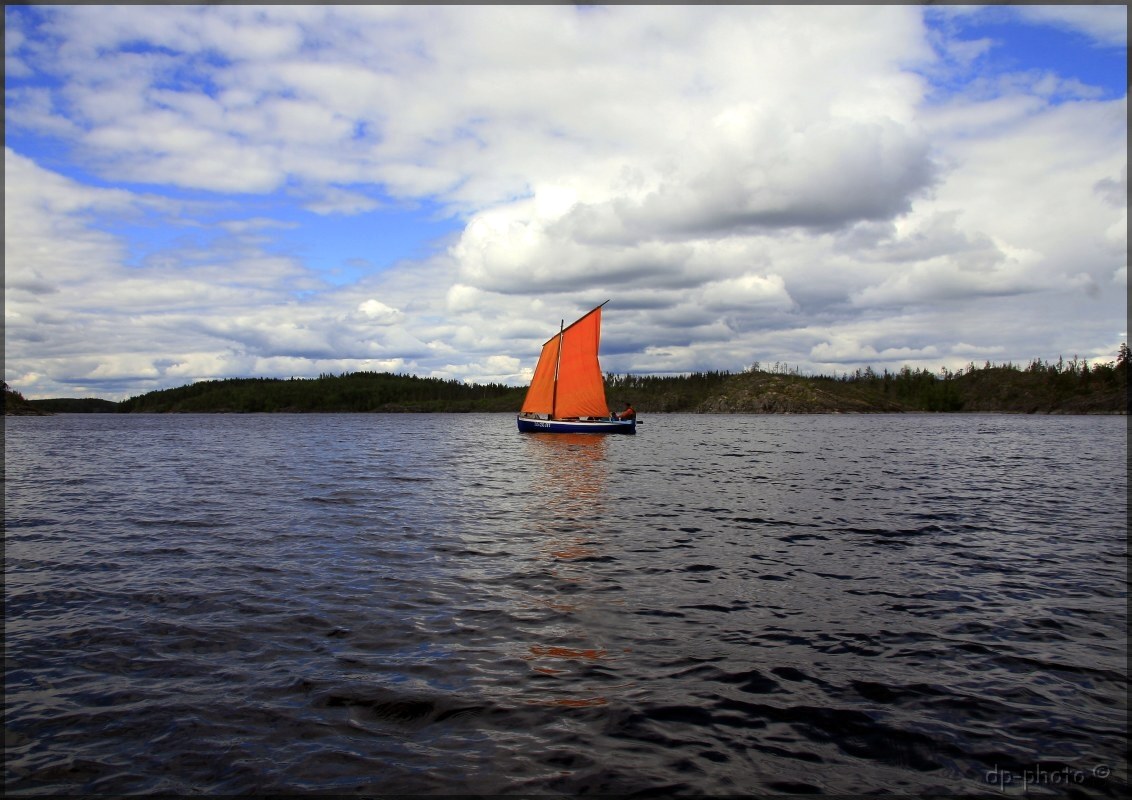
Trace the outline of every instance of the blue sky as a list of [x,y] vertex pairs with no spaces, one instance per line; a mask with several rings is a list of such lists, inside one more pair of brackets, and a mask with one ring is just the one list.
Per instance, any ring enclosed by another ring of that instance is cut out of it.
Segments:
[[[1109,99],[1121,98],[1127,91],[1126,43],[1113,31],[1111,40],[1093,35],[1086,29],[1068,24],[1052,14],[1047,18],[1021,15],[1017,7],[972,7],[969,14],[952,14],[953,9],[928,10],[924,21],[941,35],[946,35],[958,41],[988,41],[988,47],[980,58],[978,70],[985,73],[1011,73],[1039,70],[1078,80],[1103,92],[1102,96]],[[1119,9],[1111,6],[1108,12],[1116,18]],[[1047,12],[1056,7],[1045,7]]]
[[945,366],[1074,356],[1111,361],[1127,333],[1127,10],[1122,6],[521,6],[10,6],[6,7],[5,380],[29,397],[96,396],[117,399],[199,379],[385,370],[437,377],[524,384],[556,323],[606,299],[603,366],[607,371],[663,374],[784,362],[810,373]]

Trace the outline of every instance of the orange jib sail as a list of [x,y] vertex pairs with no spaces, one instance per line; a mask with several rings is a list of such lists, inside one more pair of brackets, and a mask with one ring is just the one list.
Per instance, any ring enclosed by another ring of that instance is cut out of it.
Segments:
[[555,375],[558,361],[559,343],[559,335],[544,344],[537,366],[521,410],[522,413],[551,414],[554,403],[555,385]]
[[598,356],[601,319],[601,305],[581,318],[545,344],[530,387],[522,408],[523,413],[547,414],[555,418],[591,417],[604,418],[609,414]]

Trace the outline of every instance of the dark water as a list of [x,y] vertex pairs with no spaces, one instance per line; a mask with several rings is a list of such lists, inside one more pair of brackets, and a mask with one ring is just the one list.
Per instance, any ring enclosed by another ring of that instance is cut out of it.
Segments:
[[722,795],[748,793],[1050,794],[1117,798],[1127,790],[1127,426],[1117,417],[917,416],[650,416],[635,437],[520,435],[510,415],[64,415],[5,419],[6,789],[9,793],[401,793]]

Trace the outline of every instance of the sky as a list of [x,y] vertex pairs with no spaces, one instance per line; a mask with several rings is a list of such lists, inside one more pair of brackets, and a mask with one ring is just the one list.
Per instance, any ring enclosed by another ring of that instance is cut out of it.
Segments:
[[964,365],[1078,358],[1112,362],[1127,334],[1127,10],[1124,5],[320,6],[207,5],[5,6],[5,381],[28,398],[95,397],[116,400],[200,380],[239,377],[304,377],[372,370],[514,386],[528,383],[544,340],[604,300],[601,366],[605,372],[661,375],[782,365],[805,374],[839,375],[859,369],[962,369]]

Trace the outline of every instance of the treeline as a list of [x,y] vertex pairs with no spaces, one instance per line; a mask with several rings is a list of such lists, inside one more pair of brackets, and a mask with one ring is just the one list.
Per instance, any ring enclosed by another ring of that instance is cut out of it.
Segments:
[[120,404],[112,401],[96,398],[55,398],[29,401],[38,409],[47,413],[116,413],[120,408]]
[[260,413],[265,412],[442,412],[507,411],[520,404],[524,389],[497,384],[478,385],[449,380],[385,373],[359,372],[334,376],[325,374],[316,379],[274,379],[268,378],[207,380],[172,389],[160,390],[129,398],[118,404],[116,410],[123,413],[212,412]]
[[878,374],[870,369],[843,376],[842,380],[863,385],[914,410],[951,412],[1012,411],[1027,413],[1127,413],[1127,384],[1129,353],[1127,346],[1122,344],[1116,362],[1090,362],[1074,357],[1071,361],[1044,362],[1040,359],[1031,360],[1025,367],[1011,362],[996,365],[987,360],[980,368],[972,362],[957,372],[942,368],[938,375],[926,370],[913,371],[906,367],[899,372]]
[[[963,369],[876,371],[870,367],[838,375],[807,376],[780,361],[766,367],[758,363],[743,372],[714,371],[672,376],[606,374],[606,396],[613,411],[630,401],[640,413],[677,412],[712,413],[973,412],[1127,414],[1129,348],[1122,343],[1116,361],[1091,363],[1078,359],[1044,362],[1038,358],[1023,366],[1015,363],[968,365]],[[331,412],[518,412],[527,388],[494,384],[467,384],[459,381],[385,373],[360,372],[309,379],[252,378],[203,381],[176,388],[149,392],[117,403],[95,399],[26,400],[5,384],[5,413]]]
[[768,367],[757,362],[743,373],[701,372],[683,376],[608,375],[605,383],[611,404],[629,401],[641,412],[680,411],[770,413],[887,412],[1128,413],[1127,388],[1130,353],[1126,343],[1121,345],[1115,361],[1090,363],[1076,358],[1048,363],[1036,358],[1024,367],[1010,362],[995,365],[988,361],[980,367],[972,363],[958,371],[903,368],[895,372],[877,372],[870,367],[839,375],[804,376],[800,370],[780,362]]
[[725,391],[726,387],[734,381],[735,374],[725,371],[710,371],[672,376],[606,374],[605,381],[607,400],[618,411],[625,402],[632,403],[638,411],[655,412],[699,411],[705,405]]

